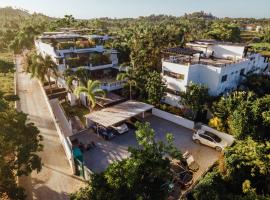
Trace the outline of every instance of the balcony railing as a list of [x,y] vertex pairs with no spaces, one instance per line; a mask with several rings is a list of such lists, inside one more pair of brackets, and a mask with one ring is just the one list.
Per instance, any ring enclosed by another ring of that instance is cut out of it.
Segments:
[[125,81],[116,81],[114,82],[104,82],[101,84],[101,88],[104,90],[110,91],[120,89],[124,87]]

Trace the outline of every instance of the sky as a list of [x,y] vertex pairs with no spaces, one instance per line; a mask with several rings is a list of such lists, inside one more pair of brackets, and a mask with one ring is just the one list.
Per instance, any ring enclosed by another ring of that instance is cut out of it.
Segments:
[[31,12],[39,12],[54,17],[62,17],[66,14],[71,14],[77,18],[86,19],[90,18],[107,17],[115,18],[130,17],[147,16],[151,14],[165,14],[177,16],[181,16],[185,13],[189,13],[197,11],[204,11],[208,13],[210,12],[214,15],[220,17],[241,17],[270,18],[270,0],[0,0],[0,7],[10,6],[25,9]]

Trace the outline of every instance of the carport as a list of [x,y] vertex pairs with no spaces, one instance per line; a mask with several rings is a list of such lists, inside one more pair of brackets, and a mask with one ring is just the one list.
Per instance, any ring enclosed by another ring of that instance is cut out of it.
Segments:
[[109,127],[121,122],[123,122],[128,119],[135,116],[140,115],[144,118],[144,116],[145,112],[149,111],[155,106],[141,102],[129,100],[125,102],[103,109],[99,111],[93,112],[89,114],[85,115],[87,127],[90,127],[91,123],[96,123],[105,127]]

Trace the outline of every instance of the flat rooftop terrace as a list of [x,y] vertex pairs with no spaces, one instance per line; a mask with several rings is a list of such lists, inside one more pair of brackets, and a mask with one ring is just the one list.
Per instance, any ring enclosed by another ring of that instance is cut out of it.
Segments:
[[228,65],[236,63],[243,61],[245,61],[245,59],[232,60],[228,59],[216,58],[207,58],[201,57],[199,61],[199,57],[191,56],[180,56],[178,57],[174,57],[173,59],[169,58],[164,59],[165,62],[178,63],[178,64],[189,65],[200,64],[207,65],[211,65],[217,67],[225,67]]

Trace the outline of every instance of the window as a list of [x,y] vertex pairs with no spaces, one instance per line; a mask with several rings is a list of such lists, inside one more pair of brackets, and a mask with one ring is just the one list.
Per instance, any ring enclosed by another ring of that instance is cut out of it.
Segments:
[[199,136],[209,141],[213,142],[213,139],[205,135],[201,134],[199,134]]
[[168,89],[167,87],[166,92],[177,96],[180,96],[180,92],[169,88]]
[[204,134],[210,137],[216,141],[216,142],[220,143],[221,142],[221,138],[220,138],[216,135],[210,132],[206,131]]
[[184,80],[184,74],[180,74],[168,71],[164,70],[163,73],[166,77],[167,76],[177,79]]
[[242,70],[241,68],[240,75],[244,75],[245,69],[243,68]]
[[223,82],[227,81],[227,75],[223,75],[225,76],[222,76],[221,82]]

